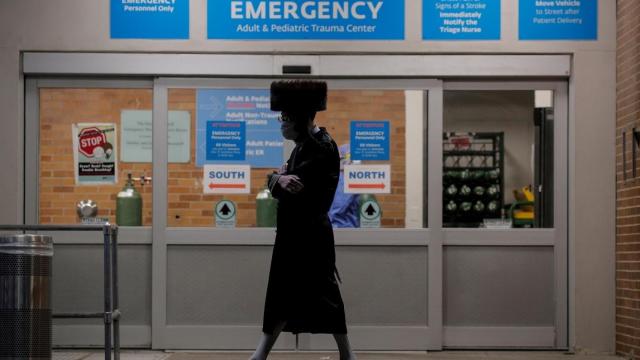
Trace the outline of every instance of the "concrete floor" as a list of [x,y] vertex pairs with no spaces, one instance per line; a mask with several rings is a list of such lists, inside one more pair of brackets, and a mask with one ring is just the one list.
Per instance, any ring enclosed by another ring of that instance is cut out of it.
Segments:
[[[543,360],[620,360],[625,358],[615,356],[590,354],[568,355],[562,352],[550,351],[445,351],[441,352],[356,352],[358,360],[486,360],[522,360],[526,359]],[[251,352],[169,352],[147,351],[122,351],[120,360],[248,360]],[[340,360],[336,352],[273,352],[268,360]],[[52,360],[104,360],[104,352],[93,351],[54,351]]]

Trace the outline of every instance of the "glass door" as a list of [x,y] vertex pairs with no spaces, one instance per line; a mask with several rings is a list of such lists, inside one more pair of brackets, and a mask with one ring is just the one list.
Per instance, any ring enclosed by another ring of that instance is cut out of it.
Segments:
[[504,83],[445,83],[441,147],[443,152],[442,183],[443,202],[429,205],[442,209],[444,244],[443,256],[444,306],[443,312],[444,346],[448,348],[475,347],[498,347],[567,348],[567,179],[568,175],[567,148],[568,137],[567,94],[565,83]]
[[[99,224],[106,221],[119,224],[119,304],[124,313],[121,323],[123,347],[147,347],[151,345],[151,287],[153,183],[152,178],[152,126],[153,82],[149,80],[76,79],[27,79],[25,89],[25,219],[27,224],[58,225]],[[103,240],[102,233],[57,231],[49,233],[54,238],[54,263],[52,308],[54,313],[95,312],[103,301]],[[53,319],[54,345],[64,347],[92,346],[103,343],[104,323],[98,319]]]
[[[210,349],[253,348],[260,335],[265,292],[274,235],[274,223],[265,222],[263,198],[267,174],[278,169],[286,160],[293,146],[281,137],[276,113],[269,111],[269,87],[272,80],[158,79],[155,86],[154,123],[154,180],[154,346],[161,348]],[[438,119],[441,113],[442,93],[441,82],[432,80],[328,80],[328,109],[316,116],[317,125],[326,129],[339,146],[341,157],[341,185],[337,192],[332,217],[336,241],[337,263],[344,282],[342,289],[350,329],[356,349],[436,349],[440,347],[441,319],[441,265],[439,240],[432,235],[427,203],[431,194],[427,174],[428,118]],[[317,350],[335,347],[331,337],[301,335],[297,338],[284,334],[276,346],[283,349]],[[229,177],[244,166],[247,170],[244,189],[217,191],[211,175],[221,174],[226,182],[235,182]],[[190,152],[180,163],[172,152],[171,142],[177,128],[188,129]],[[236,150],[232,140],[219,138],[215,129],[237,127],[242,150]],[[178,113],[184,114],[185,126],[174,125]],[[233,221],[225,221],[222,204],[226,204]],[[338,207],[339,203],[353,202],[352,208]],[[238,156],[230,161],[222,159],[227,156]],[[220,147],[235,148],[230,153]]]

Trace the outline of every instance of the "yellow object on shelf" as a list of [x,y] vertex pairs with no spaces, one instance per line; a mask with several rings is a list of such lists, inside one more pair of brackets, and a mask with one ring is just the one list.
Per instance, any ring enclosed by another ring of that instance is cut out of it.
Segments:
[[514,190],[514,195],[516,202],[512,205],[511,209],[511,218],[515,221],[513,222],[522,225],[532,225],[535,217],[534,210],[534,195],[532,191],[530,186],[526,186],[519,190]]
[[513,217],[518,220],[533,220],[534,218],[534,213],[530,211],[518,210],[514,210]]
[[534,201],[534,195],[532,191],[531,190],[530,186],[526,186],[519,190],[514,190],[514,197],[517,201],[532,202]]

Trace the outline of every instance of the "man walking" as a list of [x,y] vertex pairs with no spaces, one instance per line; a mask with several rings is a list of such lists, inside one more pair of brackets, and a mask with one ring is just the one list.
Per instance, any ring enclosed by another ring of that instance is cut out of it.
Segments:
[[344,307],[338,284],[339,277],[335,264],[335,252],[332,226],[328,216],[339,179],[339,155],[337,146],[325,129],[317,127],[314,120],[317,111],[326,110],[327,86],[323,81],[275,81],[271,86],[271,110],[281,111],[281,130],[284,138],[295,141],[296,145],[288,161],[279,172],[269,175],[269,189],[278,200],[277,233],[272,258],[265,304],[262,340],[251,360],[265,360],[281,331],[300,333],[322,333],[333,334],[338,346],[341,360],[354,360],[355,356],[350,347],[347,335]]

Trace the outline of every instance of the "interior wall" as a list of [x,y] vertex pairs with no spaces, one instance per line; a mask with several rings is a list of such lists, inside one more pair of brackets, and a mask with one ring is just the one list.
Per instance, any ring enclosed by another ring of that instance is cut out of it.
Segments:
[[444,132],[504,132],[505,161],[504,168],[504,202],[508,203],[514,201],[513,190],[529,185],[533,185],[532,145],[534,144],[534,126],[533,121],[534,91],[444,91]]
[[[122,148],[121,125],[121,110],[152,110],[152,89],[60,89],[40,89],[40,128],[39,141],[40,145],[39,174],[39,220],[41,224],[72,224],[81,222],[76,213],[76,203],[81,200],[94,200],[98,207],[98,217],[105,218],[114,223],[116,218],[116,197],[126,183],[128,172],[134,177],[151,176],[152,170],[152,163],[127,163],[120,161]],[[79,123],[106,123],[115,124],[116,130],[117,180],[116,184],[86,185],[77,185],[75,179],[72,134],[72,125]],[[134,185],[142,197],[143,205],[142,221],[145,226],[151,225],[152,211],[152,185],[141,186],[137,181]]]
[[[383,211],[381,221],[381,227],[398,228],[405,228],[405,189],[406,185],[405,164],[405,104],[404,91],[360,90],[333,90],[328,93],[328,107],[326,111],[320,112],[316,115],[317,126],[325,127],[338,146],[350,143],[350,122],[356,120],[385,120],[390,122],[390,161],[382,162],[391,164],[392,176],[391,180],[392,188],[390,194],[381,194],[375,195]],[[251,195],[202,195],[202,168],[195,166],[196,93],[195,89],[169,89],[169,110],[188,110],[191,115],[191,161],[185,164],[169,164],[169,210],[168,226],[173,227],[212,226],[214,218],[212,205],[224,198],[238,203],[239,212],[237,227],[252,227],[256,225],[255,204],[255,197],[264,187],[266,175],[276,169],[252,169],[251,182]]]
[[[90,199],[98,204],[98,216],[115,223],[116,209],[116,195],[125,185],[128,172],[137,177],[142,175],[151,176],[152,163],[121,162],[122,140],[121,112],[125,110],[152,110],[152,91],[148,89],[70,89],[49,88],[39,90],[40,101],[39,218],[41,224],[73,224],[79,222],[75,206],[78,201]],[[338,91],[329,91],[328,110],[317,115],[317,125],[326,127],[338,145],[350,143],[349,125],[352,120],[388,120],[391,128],[390,146],[392,173],[392,194],[377,195],[383,211],[381,222],[384,227],[403,228],[405,224],[405,107],[403,91]],[[188,111],[191,117],[190,156],[189,163],[169,163],[168,226],[173,227],[212,227],[215,223],[213,208],[216,203],[224,198],[235,202],[239,209],[237,220],[237,227],[256,227],[256,196],[264,187],[266,175],[277,169],[252,169],[251,193],[246,195],[202,195],[202,168],[195,165],[196,133],[196,91],[192,89],[170,89],[169,94],[169,109]],[[72,124],[87,123],[110,123],[116,125],[118,166],[117,182],[112,185],[77,185],[75,179],[72,140]],[[152,219],[152,184],[143,186],[136,182],[136,189],[140,192],[143,202],[143,226],[150,226]]]

